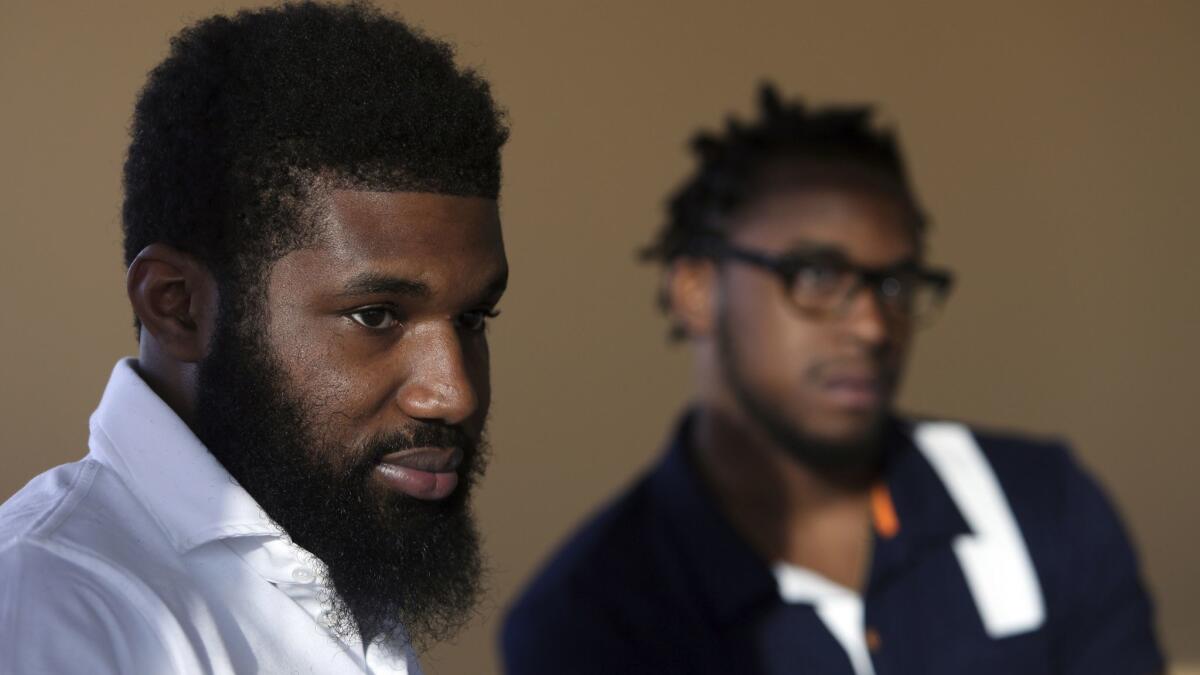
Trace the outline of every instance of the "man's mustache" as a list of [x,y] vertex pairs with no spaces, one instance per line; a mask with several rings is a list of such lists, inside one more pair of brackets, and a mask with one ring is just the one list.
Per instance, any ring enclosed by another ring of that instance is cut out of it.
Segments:
[[372,438],[368,445],[373,464],[389,454],[415,448],[444,447],[457,448],[463,451],[465,456],[470,456],[475,450],[476,443],[460,426],[429,423],[421,423],[409,429],[389,433]]

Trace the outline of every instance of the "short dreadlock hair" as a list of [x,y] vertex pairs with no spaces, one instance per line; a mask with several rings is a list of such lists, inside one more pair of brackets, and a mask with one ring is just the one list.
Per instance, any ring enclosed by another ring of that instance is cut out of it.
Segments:
[[151,72],[136,104],[124,177],[124,253],[127,267],[145,246],[161,241],[197,257],[215,275],[223,302],[259,288],[268,264],[307,243],[317,230],[307,199],[316,184],[379,190],[405,190],[497,198],[500,185],[500,150],[508,135],[503,113],[495,106],[487,83],[473,71],[456,67],[452,47],[360,1],[344,5],[302,2],[205,19],[176,35],[167,58]]
[[[774,86],[768,83],[760,88],[760,118],[747,124],[730,117],[723,133],[696,133],[689,145],[700,161],[696,171],[669,197],[667,221],[652,244],[641,251],[643,259],[668,263],[679,257],[704,256],[704,243],[713,236],[724,236],[740,211],[768,193],[818,184],[878,190],[898,198],[907,211],[917,245],[921,244],[927,220],[910,185],[898,143],[891,132],[872,127],[873,110],[866,106],[807,109],[802,102],[783,102]],[[803,169],[801,175],[788,170]]]

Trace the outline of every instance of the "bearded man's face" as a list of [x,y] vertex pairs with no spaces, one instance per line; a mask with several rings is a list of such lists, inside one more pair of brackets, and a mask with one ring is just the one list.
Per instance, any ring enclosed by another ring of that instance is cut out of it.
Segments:
[[334,631],[372,639],[409,638],[418,648],[449,636],[468,619],[479,594],[482,560],[469,502],[470,489],[484,467],[483,427],[490,399],[486,324],[505,287],[507,270],[495,200],[432,194],[341,190],[328,193],[319,236],[313,245],[289,253],[271,266],[260,298],[227,303],[199,372],[196,430],[200,439],[289,537],[324,563],[333,592],[330,602]]

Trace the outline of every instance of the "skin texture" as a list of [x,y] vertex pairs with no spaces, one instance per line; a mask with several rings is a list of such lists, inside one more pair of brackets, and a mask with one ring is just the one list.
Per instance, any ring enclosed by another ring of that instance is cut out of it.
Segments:
[[[328,400],[337,413],[322,426],[327,436],[347,446],[366,443],[370,438],[425,422],[461,427],[472,440],[480,437],[490,401],[489,356],[484,326],[506,285],[507,269],[495,200],[415,193],[335,191],[330,195],[327,228],[317,245],[288,254],[274,265],[268,284],[268,343],[288,374],[312,401]],[[340,458],[328,456],[325,460],[336,466]]]
[[[336,190],[329,194],[325,230],[317,245],[291,252],[274,264],[267,278],[267,341],[294,380],[310,390],[341,402],[345,440],[359,440],[418,419],[460,425],[476,438],[481,431],[490,400],[487,341],[480,330],[470,330],[498,301],[508,278],[496,200],[431,194]],[[136,257],[127,275],[127,293],[143,325],[138,362],[143,376],[186,422],[194,419],[196,364],[203,359],[217,323],[218,287],[210,272],[191,256],[163,244],[151,244]],[[376,307],[387,319],[374,328],[362,324],[364,316],[354,311]],[[377,280],[375,292],[365,285],[352,292],[352,281]]]
[[[803,565],[851,588],[860,588],[870,552],[869,488],[875,477],[878,432],[888,413],[902,370],[912,328],[885,315],[872,294],[860,289],[840,315],[810,316],[792,306],[778,277],[745,264],[683,258],[669,270],[668,287],[675,320],[684,328],[693,347],[699,415],[693,439],[701,472],[734,525],[765,558]],[[821,247],[838,249],[854,264],[883,268],[919,256],[902,204],[885,194],[849,188],[815,187],[768,194],[742,212],[730,229],[732,243],[776,255]]]
[[143,253],[130,269],[130,297],[144,325],[139,369],[146,380],[185,419],[208,448],[290,537],[325,563],[335,592],[331,607],[338,633],[411,640],[419,647],[450,636],[469,615],[480,590],[478,539],[469,510],[469,489],[484,467],[482,433],[490,397],[486,323],[505,288],[507,269],[495,200],[420,193],[332,190],[311,197],[319,232],[313,244],[285,255],[270,265],[262,291],[247,290],[250,301],[220,304],[211,275],[188,256],[158,244]]

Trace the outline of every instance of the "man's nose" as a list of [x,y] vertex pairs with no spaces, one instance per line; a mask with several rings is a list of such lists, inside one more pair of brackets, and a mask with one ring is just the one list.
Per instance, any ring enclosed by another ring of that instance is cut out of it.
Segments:
[[843,310],[844,314],[842,320],[848,332],[864,344],[874,347],[884,344],[889,338],[892,330],[892,323],[877,291],[868,284],[864,283],[859,285],[846,300]]
[[397,394],[398,404],[406,415],[414,419],[437,422],[449,425],[460,424],[474,415],[478,411],[479,399],[475,383],[472,378],[473,369],[457,329],[451,321],[428,323],[415,328],[405,339],[408,343],[405,357],[409,362],[409,376]]

